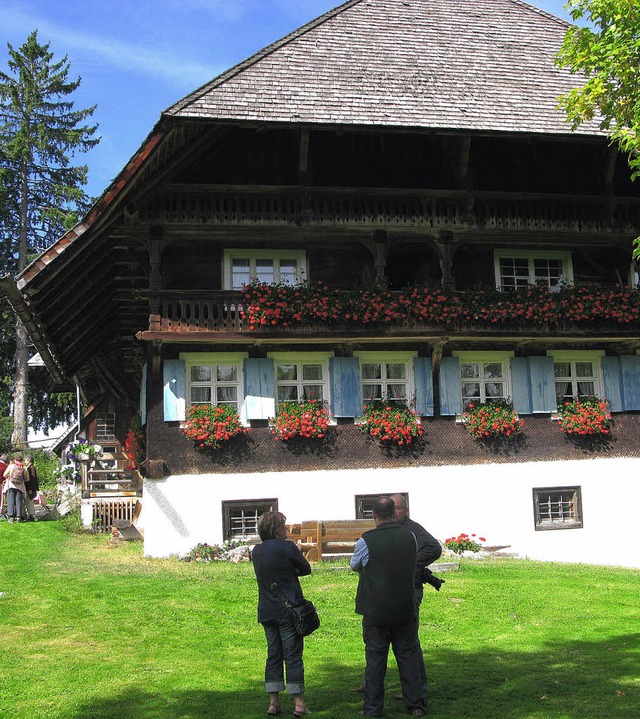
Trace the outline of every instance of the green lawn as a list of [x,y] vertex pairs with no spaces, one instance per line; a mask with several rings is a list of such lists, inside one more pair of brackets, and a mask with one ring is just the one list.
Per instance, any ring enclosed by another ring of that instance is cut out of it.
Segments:
[[[68,535],[57,522],[14,525],[0,523],[0,607],[2,630],[0,645],[0,717],[27,719],[174,719],[263,717],[267,708],[262,682],[265,648],[262,628],[256,623],[256,588],[251,565],[206,564],[143,559],[140,543],[111,546],[106,537]],[[640,716],[640,628],[638,622],[639,571],[509,560],[463,561],[460,571],[448,574],[441,593],[427,588],[421,616],[421,633],[430,683],[429,705],[431,719],[633,719]],[[321,564],[302,584],[323,618],[321,629],[305,641],[307,701],[319,718],[356,717],[361,707],[361,699],[347,690],[360,683],[364,662],[359,619],[353,612],[356,575]],[[387,696],[387,717],[406,717],[402,704]],[[393,659],[386,684],[393,692],[400,688]]]

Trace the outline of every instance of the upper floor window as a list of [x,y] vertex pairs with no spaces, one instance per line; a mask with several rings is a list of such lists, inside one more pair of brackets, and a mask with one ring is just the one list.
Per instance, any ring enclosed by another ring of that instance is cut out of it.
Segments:
[[409,404],[413,398],[413,386],[411,374],[411,359],[416,354],[391,352],[386,354],[366,352],[353,353],[360,358],[360,367],[361,385],[363,405],[367,406],[370,402],[383,400],[393,403]]
[[544,251],[504,251],[495,251],[495,266],[496,286],[503,291],[512,291],[542,282],[546,284],[550,291],[559,290],[563,283],[572,283],[573,279],[571,256],[570,252]]
[[329,353],[268,353],[274,360],[275,372],[276,402],[307,400],[317,400],[323,402],[328,400],[327,383]]
[[242,358],[239,354],[221,353],[186,353],[180,356],[185,359],[187,379],[187,398],[188,404],[232,405],[240,411],[243,399],[241,390],[242,374]]
[[554,371],[556,396],[559,404],[577,397],[586,396],[595,396],[602,397],[602,387],[601,352],[591,352],[572,351],[560,352],[550,351],[549,353],[554,359]]
[[469,404],[496,400],[508,400],[510,396],[510,386],[508,365],[509,353],[499,352],[463,352],[458,353],[459,361],[461,386],[462,404],[463,411],[468,411]]
[[254,279],[266,284],[280,283],[294,285],[303,281],[306,277],[306,257],[304,251],[292,250],[273,251],[251,250],[224,250],[224,279],[225,289],[241,290],[244,284],[248,284]]

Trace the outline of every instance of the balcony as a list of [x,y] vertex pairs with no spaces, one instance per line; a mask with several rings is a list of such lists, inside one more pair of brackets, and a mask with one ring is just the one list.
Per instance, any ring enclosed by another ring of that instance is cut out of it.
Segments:
[[138,335],[142,339],[205,341],[210,338],[244,339],[281,336],[306,338],[321,335],[325,338],[441,336],[455,334],[460,336],[531,337],[556,336],[560,337],[621,338],[637,337],[640,330],[640,292],[620,287],[583,286],[565,288],[558,292],[549,292],[546,287],[536,286],[513,292],[490,290],[455,292],[436,288],[418,287],[401,292],[372,289],[348,292],[319,286],[277,287],[253,284],[246,293],[226,291],[196,292],[159,292],[150,298],[151,308],[149,330]]

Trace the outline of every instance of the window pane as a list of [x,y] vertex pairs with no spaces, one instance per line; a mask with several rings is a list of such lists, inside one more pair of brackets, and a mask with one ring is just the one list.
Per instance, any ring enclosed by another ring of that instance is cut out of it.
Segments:
[[480,398],[480,383],[470,383],[466,382],[462,384],[462,396],[465,398]]
[[554,365],[554,373],[556,378],[564,378],[571,377],[571,366],[569,362],[555,362]]
[[536,280],[545,280],[550,287],[556,286],[563,274],[562,260],[556,259],[550,259],[538,258],[534,260],[534,272]]
[[277,379],[283,381],[297,381],[297,364],[279,364],[277,367]]
[[487,382],[485,385],[485,395],[487,399],[504,399],[504,387],[503,383],[499,383]]
[[322,401],[323,399],[323,385],[305,385],[303,388],[303,399],[312,399]]
[[218,404],[237,404],[237,387],[233,386],[227,387],[224,386],[220,387],[220,386],[216,388],[216,396]]
[[250,269],[250,263],[249,259],[234,259],[232,262],[232,289],[241,289],[243,284],[247,284],[251,282]]
[[237,381],[237,365],[218,365],[216,373],[217,381],[229,382],[233,382]]
[[460,365],[461,379],[475,379],[479,377],[479,365],[476,363],[463,363]]
[[365,402],[377,399],[380,400],[382,399],[382,385],[370,384],[365,384],[362,389],[363,393],[363,398]]
[[280,260],[280,282],[290,285],[293,285],[297,283],[297,261],[289,259],[290,260]]
[[306,364],[302,366],[302,380],[322,380],[322,365],[306,365]]
[[484,378],[503,378],[503,368],[502,363],[485,363],[483,367],[484,373]]
[[386,373],[387,379],[406,379],[406,365],[403,363],[396,363],[392,364],[388,363],[386,366]]
[[296,401],[298,398],[298,390],[297,386],[277,386],[277,398],[278,402],[291,401]]
[[256,277],[260,282],[270,284],[275,281],[273,260],[265,259],[258,259],[256,262]]
[[381,379],[382,377],[381,364],[363,364],[361,370],[363,379]]
[[571,399],[572,397],[572,386],[571,382],[555,382],[556,392],[556,396],[558,400]]
[[191,404],[211,404],[211,387],[195,387],[191,386]]
[[406,400],[406,384],[387,384],[387,398],[390,400]]
[[593,382],[578,381],[577,384],[577,392],[579,396],[591,396],[595,395],[595,386]]
[[191,382],[210,382],[212,378],[211,366],[191,366]]
[[577,377],[594,377],[593,366],[592,362],[575,362],[576,374]]

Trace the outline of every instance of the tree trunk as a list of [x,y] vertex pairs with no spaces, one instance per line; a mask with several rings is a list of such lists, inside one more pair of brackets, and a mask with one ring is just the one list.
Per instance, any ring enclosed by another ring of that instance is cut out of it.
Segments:
[[[17,317],[16,326],[16,346],[13,403],[13,414],[14,424],[12,436],[12,443],[18,447],[27,448],[28,421],[28,335],[22,321]],[[18,262],[18,273],[26,267],[28,254],[28,163],[24,158],[21,163],[20,182],[20,228]]]

